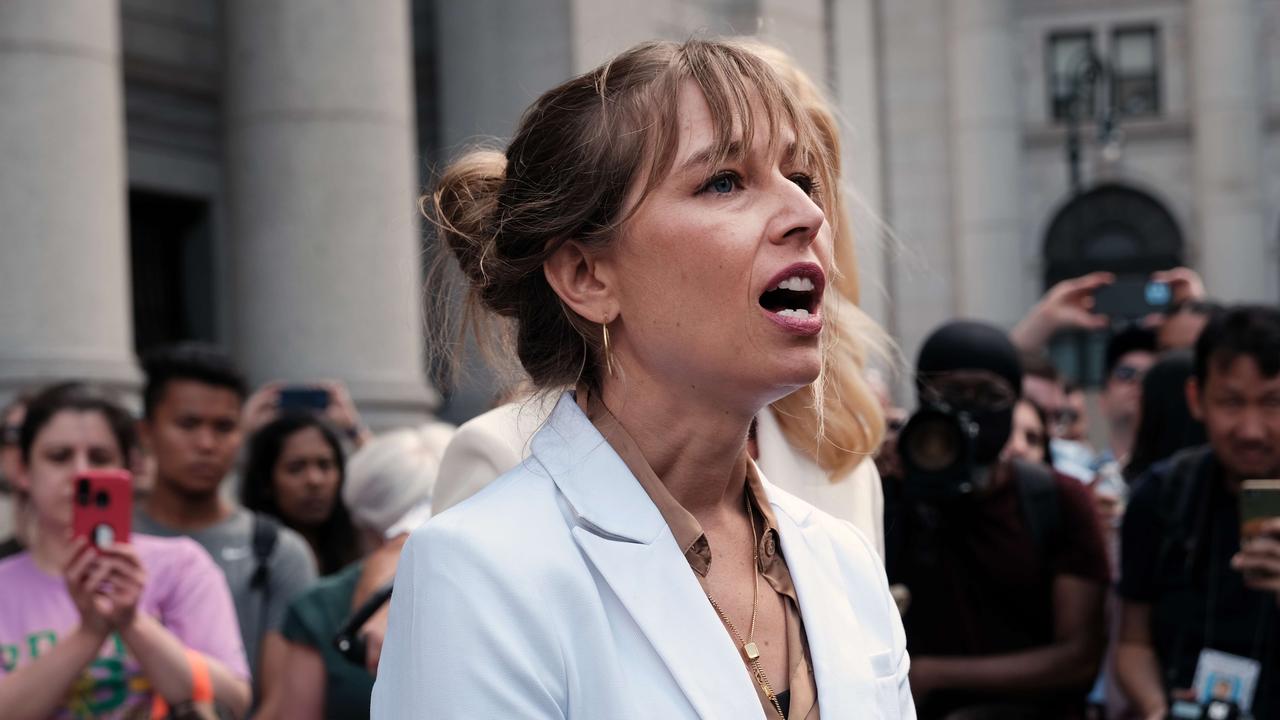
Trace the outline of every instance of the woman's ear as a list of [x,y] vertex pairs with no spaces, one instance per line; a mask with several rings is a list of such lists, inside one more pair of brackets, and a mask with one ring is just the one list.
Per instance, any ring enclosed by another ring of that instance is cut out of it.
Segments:
[[552,289],[573,312],[591,322],[600,323],[613,321],[618,303],[616,296],[617,289],[609,265],[598,255],[588,251],[582,244],[576,241],[562,243],[544,263],[544,274]]

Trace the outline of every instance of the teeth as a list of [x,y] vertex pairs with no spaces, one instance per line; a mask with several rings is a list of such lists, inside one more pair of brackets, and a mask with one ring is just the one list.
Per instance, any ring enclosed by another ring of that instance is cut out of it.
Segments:
[[777,285],[775,289],[787,290],[799,292],[805,292],[812,291],[816,288],[811,278],[794,276],[784,280]]
[[809,318],[811,314],[807,309],[800,308],[802,309],[784,309],[775,313],[779,316],[784,317]]

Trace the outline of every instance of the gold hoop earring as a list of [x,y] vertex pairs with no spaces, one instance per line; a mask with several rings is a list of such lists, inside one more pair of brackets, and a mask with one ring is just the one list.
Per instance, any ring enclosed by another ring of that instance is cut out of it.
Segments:
[[608,326],[608,322],[602,322],[602,338],[604,357],[606,364],[607,373],[611,376],[615,376],[614,369],[612,364],[610,340]]

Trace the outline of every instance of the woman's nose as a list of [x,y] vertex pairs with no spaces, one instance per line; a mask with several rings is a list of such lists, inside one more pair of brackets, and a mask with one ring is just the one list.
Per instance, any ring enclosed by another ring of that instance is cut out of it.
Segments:
[[779,178],[779,210],[775,218],[777,225],[772,235],[773,241],[779,244],[798,241],[808,244],[813,242],[826,219],[824,212],[809,194],[792,180],[785,178]]

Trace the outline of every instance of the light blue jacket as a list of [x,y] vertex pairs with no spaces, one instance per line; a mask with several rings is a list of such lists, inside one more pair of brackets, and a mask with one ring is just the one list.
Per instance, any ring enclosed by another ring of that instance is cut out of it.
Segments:
[[[412,534],[401,557],[372,705],[373,718],[592,720],[711,719],[764,720],[753,683],[730,637],[709,603],[661,514],[629,470],[567,393],[532,442],[531,457],[471,498],[427,523]],[[765,482],[804,621],[824,720],[914,719],[904,632],[880,561],[865,538],[852,528]]]

